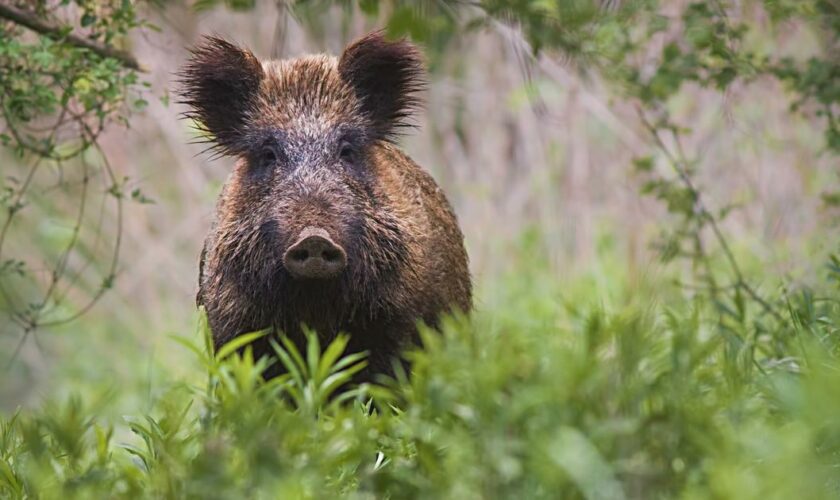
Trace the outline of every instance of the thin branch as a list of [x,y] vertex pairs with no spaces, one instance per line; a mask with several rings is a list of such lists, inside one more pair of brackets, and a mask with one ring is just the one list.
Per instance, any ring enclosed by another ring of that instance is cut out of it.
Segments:
[[650,122],[642,109],[637,106],[637,113],[643,125],[666,158],[684,185],[692,195],[695,209],[700,217],[708,224],[722,250],[735,278],[735,284],[743,290],[768,313],[782,323],[786,323],[783,317],[762,297],[755,290],[746,280],[734,255],[730,248],[727,240],[719,226],[715,217],[706,207],[701,198],[701,194],[694,184],[688,172],[685,167],[686,161],[680,142],[675,134],[675,139],[678,151],[676,155],[666,146],[656,127]]
[[65,33],[67,27],[54,25],[41,19],[34,14],[10,5],[0,4],[0,18],[6,19],[55,40],[64,41],[74,46],[87,49],[102,57],[117,59],[124,67],[142,72],[146,71],[131,53],[70,33]]
[[71,236],[63,252],[59,257],[51,275],[50,283],[40,302],[34,310],[32,320],[36,326],[40,323],[40,319],[46,312],[49,302],[62,278],[64,277],[71,254],[75,247],[82,229],[83,221],[87,204],[87,191],[90,179],[87,162],[83,158],[81,163],[83,168],[83,180],[81,192],[79,196],[80,202],[76,220],[72,229]]
[[[70,322],[83,315],[91,309],[111,286],[111,283],[116,276],[123,233],[123,199],[121,193],[113,193],[116,205],[116,217],[115,240],[108,271],[103,282],[85,305],[67,317],[43,322],[37,326],[54,326]],[[118,181],[114,169],[97,140],[93,140],[91,144],[98,152],[101,157],[108,179],[112,186],[118,186]],[[88,137],[95,137],[95,133],[88,125],[83,123],[82,125]]]
[[29,337],[29,335],[33,330],[29,327],[25,327],[22,335],[12,353],[12,354],[7,363],[4,370],[8,373],[14,365],[15,362],[22,349]]

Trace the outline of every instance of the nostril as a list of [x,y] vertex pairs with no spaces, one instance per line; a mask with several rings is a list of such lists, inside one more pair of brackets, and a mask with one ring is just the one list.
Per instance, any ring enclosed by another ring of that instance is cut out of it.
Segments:
[[292,260],[301,262],[306,261],[309,257],[309,253],[308,249],[301,248],[293,250],[290,254],[290,257]]
[[341,260],[341,255],[339,251],[335,249],[325,249],[322,253],[321,258],[328,262],[335,262]]

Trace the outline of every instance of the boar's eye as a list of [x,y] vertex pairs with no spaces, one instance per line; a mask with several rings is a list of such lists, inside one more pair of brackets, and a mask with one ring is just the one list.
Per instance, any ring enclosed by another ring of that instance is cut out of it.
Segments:
[[356,148],[354,144],[347,140],[342,140],[339,146],[339,156],[341,160],[349,162],[353,162],[356,157]]
[[272,167],[285,162],[286,158],[282,145],[278,144],[271,140],[270,142],[265,144],[255,152],[255,162],[259,167],[264,168]]
[[262,165],[274,165],[277,161],[277,154],[272,147],[265,147],[261,150],[259,158]]

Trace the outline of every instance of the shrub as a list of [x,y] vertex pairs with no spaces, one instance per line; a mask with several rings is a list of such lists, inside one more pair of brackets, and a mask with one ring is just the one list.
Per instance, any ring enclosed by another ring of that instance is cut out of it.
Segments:
[[743,314],[721,315],[719,305],[706,298],[613,289],[613,305],[591,304],[571,290],[586,288],[532,272],[508,279],[501,294],[472,318],[450,317],[440,333],[423,330],[424,349],[411,352],[413,376],[336,392],[364,362],[360,355],[342,356],[346,336],[324,345],[312,334],[305,354],[281,340],[275,347],[290,374],[265,382],[260,374],[271,361],[254,359],[246,344],[260,333],[241,338],[215,354],[190,340],[179,339],[202,361],[208,382],[194,387],[174,384],[150,412],[116,424],[97,418],[97,407],[73,397],[35,412],[19,412],[0,423],[0,491],[5,497],[98,497],[275,497],[645,498],[682,496],[688,498],[827,498],[840,494],[840,366],[837,361],[840,307],[831,282],[817,291],[788,292],[779,320],[762,316],[745,303]]

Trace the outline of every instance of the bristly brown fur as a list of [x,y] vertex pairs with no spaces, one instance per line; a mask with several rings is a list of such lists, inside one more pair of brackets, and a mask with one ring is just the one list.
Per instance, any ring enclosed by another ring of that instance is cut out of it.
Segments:
[[372,121],[381,139],[393,141],[401,129],[412,125],[406,121],[422,103],[417,94],[426,87],[422,57],[416,48],[406,40],[388,41],[382,30],[368,34],[347,47],[340,58],[338,69],[344,80],[349,83],[362,103],[362,108]]
[[264,74],[261,63],[252,53],[218,37],[205,37],[201,43],[191,51],[191,57],[180,73],[179,103],[188,105],[191,109],[183,115],[194,120],[199,130],[210,135],[211,149],[220,155],[240,155],[246,147],[242,142],[243,134],[248,125],[247,120],[250,109],[254,104]]

